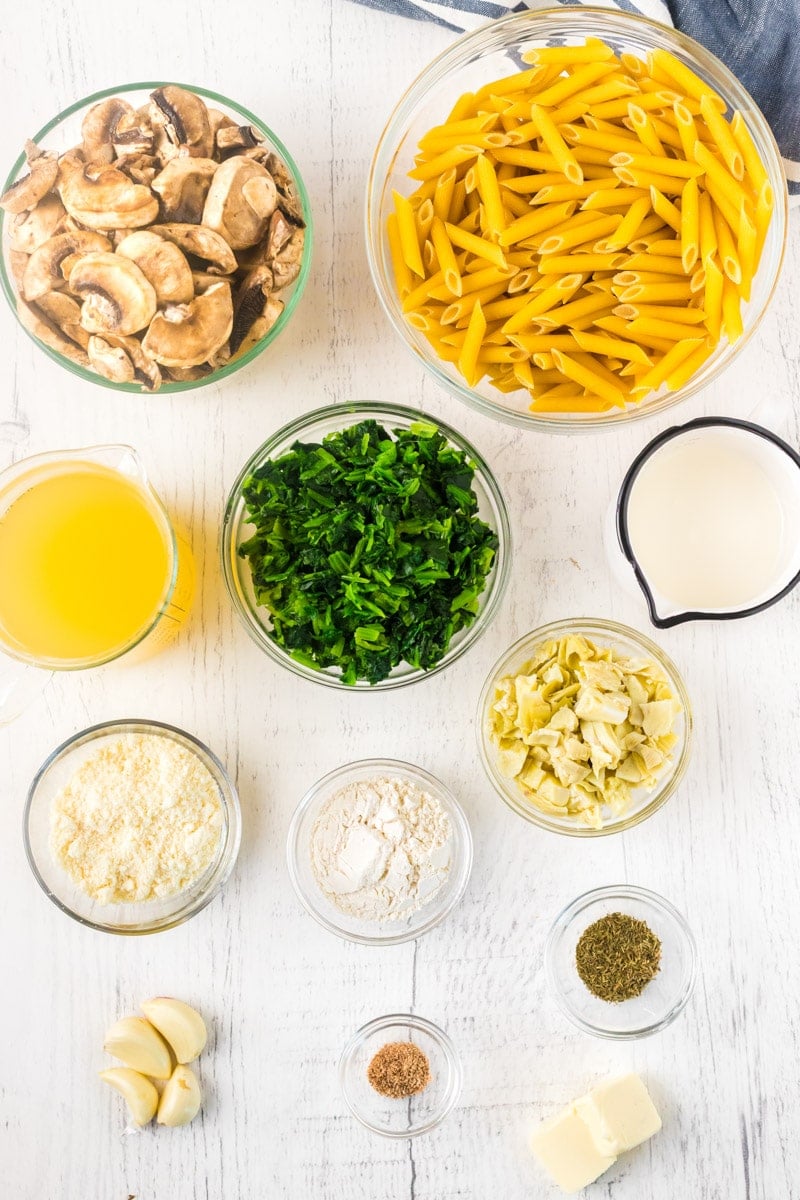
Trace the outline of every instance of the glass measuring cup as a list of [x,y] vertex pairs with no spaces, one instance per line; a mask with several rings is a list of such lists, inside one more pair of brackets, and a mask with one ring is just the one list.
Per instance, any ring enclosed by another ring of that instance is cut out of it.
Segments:
[[194,567],[190,548],[174,527],[136,452],[128,445],[107,445],[46,453],[26,458],[0,473],[0,724],[13,720],[56,670],[86,670],[124,657],[129,662],[156,653],[170,642],[187,615],[194,589]]
[[[625,474],[613,512],[609,512],[604,533],[607,556],[616,577],[626,590],[640,589],[645,598],[653,625],[667,628],[692,620],[721,620],[738,618],[759,612],[780,600],[800,582],[800,454],[770,430],[748,421],[719,417],[705,417],[665,430],[642,450]],[[681,520],[682,503],[689,495],[701,501],[694,520],[684,512],[685,554],[671,544],[672,587],[664,563],[643,538],[641,516],[648,472],[661,471],[665,505],[674,524]],[[739,573],[729,596],[686,582],[686,573],[705,571],[708,580],[719,580],[734,562]],[[741,515],[749,488],[753,488],[753,512],[762,516],[758,530]],[[697,473],[705,455],[709,457],[708,483]],[[709,536],[709,513],[716,507],[716,538]],[[728,477],[720,476],[720,454],[728,456]],[[721,517],[723,489],[730,503],[729,511]],[[762,561],[749,563],[747,553],[755,554],[761,551]],[[698,601],[692,604],[691,593],[695,586]],[[707,560],[697,561],[705,548]]]

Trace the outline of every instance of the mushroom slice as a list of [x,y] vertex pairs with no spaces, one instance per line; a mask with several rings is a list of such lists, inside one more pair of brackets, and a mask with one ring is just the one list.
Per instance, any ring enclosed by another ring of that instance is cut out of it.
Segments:
[[9,251],[9,263],[10,273],[18,292],[21,292],[24,274],[29,258],[28,254],[22,251],[11,249]]
[[114,165],[119,170],[123,172],[135,183],[150,187],[154,179],[160,171],[160,160],[155,156],[148,153],[130,153],[117,158]]
[[185,256],[177,245],[148,230],[137,230],[122,239],[117,246],[116,252],[135,263],[155,290],[157,305],[189,303],[193,298],[195,291],[191,269]]
[[89,337],[88,348],[88,356],[91,365],[96,372],[105,378],[114,382],[121,383],[134,382],[134,368],[131,360],[124,348],[112,345],[97,334]]
[[66,211],[57,195],[53,193],[45,196],[34,208],[25,213],[17,215],[11,225],[9,236],[9,241],[12,248],[30,255],[42,244],[57,233],[66,215]]
[[300,271],[302,260],[304,244],[304,229],[297,228],[291,239],[276,256],[272,259],[270,264],[274,275],[276,291],[285,287],[296,278]]
[[262,263],[249,272],[239,287],[234,312],[234,318],[230,341],[231,352],[235,354],[247,336],[254,322],[262,315],[266,301],[273,290],[274,284],[273,274],[269,267]]
[[167,378],[176,382],[193,382],[205,377],[210,373],[211,367],[200,365],[194,367],[184,368],[173,367],[165,370],[164,374]]
[[161,197],[161,215],[166,221],[197,224],[201,222],[205,201],[214,174],[219,164],[211,159],[192,157],[178,157],[171,160],[152,181],[152,189]]
[[151,92],[151,114],[154,123],[163,127],[172,145],[183,147],[191,157],[210,158],[214,147],[213,136],[206,106],[198,95],[174,85],[168,85]]
[[279,318],[285,307],[283,302],[275,296],[270,296],[267,300],[262,314],[256,318],[236,351],[232,356],[232,360],[239,358],[256,346],[266,335]]
[[276,185],[265,167],[251,159],[235,156],[224,161],[219,167],[212,181],[203,212],[203,223],[221,234],[233,249],[243,249],[258,242],[266,231],[269,220],[276,207],[278,196]]
[[65,288],[65,279],[60,268],[66,259],[76,254],[82,255],[96,251],[110,251],[111,245],[108,239],[100,234],[90,231],[73,230],[56,235],[42,243],[29,258],[22,280],[22,296],[29,301],[35,301],[48,292]]
[[250,149],[261,145],[265,139],[253,126],[237,126],[233,124],[216,129],[216,144],[218,152],[223,159],[241,150]]
[[151,225],[151,232],[158,233],[164,238],[180,247],[186,254],[190,254],[211,264],[209,270],[212,274],[229,275],[237,269],[237,261],[229,244],[220,234],[203,224],[173,223]]
[[121,351],[126,354],[133,368],[133,380],[141,383],[144,390],[155,391],[161,387],[162,375],[158,365],[142,348],[140,340],[135,337],[106,333],[101,336],[96,334],[91,338],[92,342],[102,342],[110,349]]
[[84,367],[88,367],[89,363],[87,354],[53,325],[38,311],[32,306],[27,304],[22,298],[17,297],[17,312],[21,323],[25,329],[46,346],[74,362]]
[[37,302],[37,307],[53,325],[59,328],[64,335],[84,349],[88,347],[89,335],[80,324],[81,316],[81,306],[73,297],[64,292],[58,291],[51,291],[40,297]]
[[81,128],[82,146],[87,161],[94,163],[103,163],[110,164],[114,158],[114,143],[119,123],[134,114],[132,106],[121,97],[113,96],[99,102],[91,107],[84,116]]
[[270,220],[266,245],[266,256],[267,260],[274,258],[280,253],[292,237],[295,231],[295,226],[289,222],[281,210],[277,208]]
[[150,224],[158,215],[158,201],[147,186],[135,183],[114,166],[81,165],[73,163],[66,171],[62,169],[62,180],[59,186],[61,198],[69,214],[82,224],[92,229],[134,228]]
[[58,158],[54,153],[42,151],[30,140],[26,145],[25,152],[30,172],[12,184],[0,198],[0,207],[11,214],[18,214],[35,207],[51,189],[55,184],[59,169]]
[[69,288],[74,294],[84,298],[81,313],[81,323],[88,332],[103,334],[108,332],[126,335],[144,329],[154,317],[156,310],[156,293],[149,281],[136,264],[122,255],[98,252],[85,255],[76,262],[69,275]]
[[154,316],[142,342],[143,349],[159,363],[170,368],[190,368],[209,361],[228,340],[232,329],[233,313],[230,285],[225,281],[220,281],[199,296],[189,305],[169,306]]
[[236,127],[236,122],[229,116],[216,108],[207,107],[207,113],[211,131],[214,141],[214,145],[216,145],[216,138],[218,131],[224,128],[232,128]]
[[288,220],[300,227],[304,227],[306,223],[300,202],[297,198],[295,184],[285,165],[277,155],[270,153],[265,162],[266,168],[272,176],[278,189],[278,203]]
[[148,155],[152,153],[155,142],[155,135],[149,115],[142,117],[141,113],[132,110],[118,121],[113,137],[113,148],[118,158],[129,155]]

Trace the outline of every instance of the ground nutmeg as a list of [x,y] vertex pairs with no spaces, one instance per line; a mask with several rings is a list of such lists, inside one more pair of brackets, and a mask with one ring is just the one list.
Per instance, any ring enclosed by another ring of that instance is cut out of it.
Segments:
[[411,1042],[393,1042],[385,1045],[375,1054],[368,1065],[367,1074],[368,1080],[372,1087],[382,1095],[396,1099],[406,1098],[424,1090],[432,1080],[429,1061],[423,1050]]

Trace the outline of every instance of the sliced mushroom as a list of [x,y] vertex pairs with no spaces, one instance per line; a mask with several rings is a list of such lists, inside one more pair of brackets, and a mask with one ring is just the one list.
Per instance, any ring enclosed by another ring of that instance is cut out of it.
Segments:
[[270,262],[274,276],[276,291],[284,288],[298,276],[301,268],[303,253],[305,233],[304,229],[298,227],[290,240]]
[[155,134],[149,116],[133,110],[118,121],[113,137],[113,147],[117,157],[123,157],[129,155],[150,155],[153,151],[155,140]]
[[177,382],[193,382],[205,377],[211,372],[211,367],[201,365],[196,367],[184,368],[174,367],[164,370],[163,375],[167,378]]
[[254,347],[263,339],[278,319],[283,311],[285,306],[283,302],[275,296],[271,296],[265,304],[263,313],[253,323],[236,351],[232,356],[232,360],[239,358],[245,354]]
[[188,368],[209,361],[227,341],[232,330],[233,312],[230,284],[221,280],[188,305],[170,306],[155,315],[142,342],[143,349],[158,362],[167,367]]
[[59,185],[61,199],[69,214],[82,224],[92,229],[134,228],[149,225],[158,216],[158,201],[148,187],[135,183],[116,167],[73,164],[66,172],[62,169],[62,179]]
[[84,367],[89,367],[88,356],[83,350],[49,322],[39,311],[18,297],[17,302],[17,312],[21,323],[25,329],[46,346],[74,362]]
[[295,231],[295,226],[289,222],[282,211],[278,208],[271,217],[268,231],[266,245],[266,256],[268,260],[278,255],[290,240]]
[[191,269],[185,256],[177,245],[148,230],[136,230],[117,244],[116,253],[129,259],[137,265],[154,289],[158,307],[171,303],[178,304],[190,302],[194,295],[194,286]]
[[216,133],[216,145],[221,157],[224,159],[233,153],[243,150],[253,148],[262,144],[264,140],[263,136],[252,126],[238,126],[231,124],[218,129]]
[[10,227],[9,241],[12,248],[30,255],[46,241],[60,231],[60,227],[66,216],[66,211],[58,196],[54,193],[45,196],[37,205],[28,212],[16,216]]
[[88,356],[91,365],[96,372],[105,378],[117,383],[123,383],[134,382],[134,368],[131,359],[122,347],[113,346],[98,335],[94,335],[89,338],[88,349]]
[[0,198],[0,207],[11,214],[18,214],[34,207],[54,186],[59,171],[58,158],[54,153],[41,151],[34,142],[28,141],[25,150],[29,173],[12,184]]
[[[134,337],[106,333],[102,335],[93,335],[90,341],[95,344],[95,353],[121,352],[127,357],[132,369],[131,379],[142,384],[147,391],[157,391],[162,381],[161,371],[157,363],[145,353],[139,340]],[[91,359],[92,348],[90,344],[89,351]],[[115,359],[119,362],[119,355],[115,354]]]
[[29,256],[24,252],[11,249],[9,252],[9,264],[11,275],[18,292],[21,292],[24,273],[27,266]]
[[233,249],[242,249],[257,243],[266,231],[269,220],[276,207],[278,196],[276,185],[266,168],[251,159],[236,156],[228,159],[220,165],[212,181],[203,212],[203,223],[221,234]]
[[186,149],[189,156],[207,158],[212,154],[214,143],[206,105],[200,97],[175,85],[168,85],[151,92],[151,115],[154,123],[163,127],[171,143]]
[[212,274],[231,275],[237,268],[237,261],[230,246],[222,236],[203,224],[197,225],[185,223],[165,223],[151,226],[151,231],[158,234],[179,246],[184,252],[211,264],[209,269]]
[[108,332],[124,335],[135,333],[147,327],[156,312],[156,294],[151,284],[136,264],[123,256],[110,253],[90,253],[79,259],[69,274],[69,287],[73,294],[83,297],[81,323],[88,332],[102,334]]
[[265,163],[266,168],[272,176],[278,189],[278,202],[279,206],[289,221],[302,228],[306,224],[301,204],[296,194],[295,184],[284,163],[273,153],[269,153]]
[[81,126],[82,143],[87,162],[110,164],[115,157],[114,144],[117,128],[120,122],[134,113],[132,106],[121,97],[109,97],[94,105],[87,111]]
[[239,287],[234,313],[233,326],[230,339],[231,351],[235,354],[248,334],[254,322],[263,314],[265,303],[274,288],[273,272],[264,263],[249,272]]
[[58,291],[51,291],[40,297],[37,303],[37,307],[52,324],[60,329],[63,334],[84,349],[88,347],[89,335],[80,324],[81,316],[81,307],[73,297],[64,292]]
[[109,240],[100,234],[90,231],[67,231],[50,238],[37,248],[29,259],[22,279],[22,294],[27,301],[35,301],[48,292],[65,288],[65,280],[61,268],[65,260],[76,254],[84,255],[96,251],[110,251],[111,247]]
[[200,223],[206,198],[213,177],[220,164],[211,159],[192,157],[178,157],[171,160],[152,181],[152,189],[161,197],[161,216],[165,221],[183,223]]
[[205,291],[214,284],[220,281],[220,275],[203,271],[193,270],[191,271],[195,294]]
[[236,126],[236,122],[229,116],[218,109],[207,107],[207,113],[211,131],[214,141],[214,145],[216,145],[216,137],[219,130]]
[[116,159],[114,164],[117,169],[123,172],[135,183],[150,187],[161,169],[160,161],[155,155],[147,153],[130,153]]

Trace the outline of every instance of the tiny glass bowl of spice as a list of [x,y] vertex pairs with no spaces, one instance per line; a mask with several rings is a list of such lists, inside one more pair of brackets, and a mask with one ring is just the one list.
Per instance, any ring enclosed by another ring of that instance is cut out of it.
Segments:
[[666,899],[651,891],[636,886],[618,885],[591,890],[571,902],[555,919],[545,948],[545,965],[549,987],[562,1012],[576,1025],[592,1035],[610,1039],[632,1039],[647,1036],[665,1028],[681,1013],[693,991],[696,974],[696,943],[684,918]]
[[237,792],[223,765],[201,741],[174,727],[154,721],[132,719],[109,722],[84,730],[57,747],[40,768],[29,789],[24,821],[25,849],[33,874],[49,898],[63,911],[84,925],[106,932],[133,935],[157,932],[179,925],[203,909],[225,884],[235,864],[241,837],[241,816]]
[[466,888],[472,864],[472,839],[468,822],[457,800],[439,780],[418,766],[390,759],[369,759],[339,767],[315,783],[301,800],[292,819],[287,842],[287,860],[291,881],[304,907],[323,927],[343,938],[368,945],[391,945],[417,938],[443,920],[459,902]]
[[355,1117],[369,1130],[390,1138],[409,1138],[430,1131],[442,1121],[455,1105],[462,1087],[462,1067],[455,1048],[447,1035],[431,1021],[413,1015],[394,1014],[377,1018],[357,1031],[344,1049],[339,1064],[339,1075],[346,1103]]

